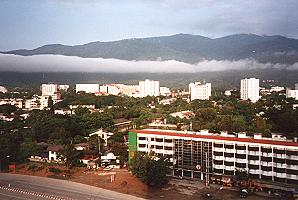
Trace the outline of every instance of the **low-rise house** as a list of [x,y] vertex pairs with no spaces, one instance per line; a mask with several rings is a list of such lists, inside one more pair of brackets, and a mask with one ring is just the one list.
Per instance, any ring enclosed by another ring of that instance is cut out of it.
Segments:
[[182,119],[184,118],[188,119],[194,116],[195,115],[192,111],[186,110],[188,111],[184,111],[172,113],[170,115],[174,117],[178,117]]
[[89,148],[89,144],[87,143],[78,143],[80,144],[76,144],[74,145],[74,149],[75,149],[79,151],[88,150]]
[[128,131],[131,127],[131,121],[127,119],[123,118],[118,118],[120,119],[115,119],[114,122],[114,126],[117,130],[119,132],[123,132]]
[[63,150],[63,146],[61,145],[52,145],[48,147],[47,150],[47,151],[49,155],[48,160],[51,161],[56,161],[56,162],[60,161],[59,156],[59,152]]

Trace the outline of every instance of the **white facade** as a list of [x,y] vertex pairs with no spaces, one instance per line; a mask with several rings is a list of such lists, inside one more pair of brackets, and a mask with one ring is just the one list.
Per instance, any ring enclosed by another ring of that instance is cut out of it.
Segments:
[[259,87],[259,79],[253,78],[249,78],[251,79],[241,79],[241,85],[240,92],[242,101],[243,100],[249,100],[249,99],[254,103],[258,101],[260,97],[259,92],[260,88]]
[[293,99],[298,100],[298,90],[292,90],[288,88],[286,90],[286,98],[295,98]]
[[286,88],[278,86],[273,86],[275,87],[271,87],[270,92],[279,92],[284,90]]
[[121,94],[129,96],[133,96],[134,97],[139,94],[139,85],[121,85],[120,90],[121,88]]
[[119,84],[106,84],[101,86],[100,87],[100,91],[101,93],[105,93],[111,95],[119,95],[120,91],[121,92],[120,88],[121,84],[117,85]]
[[139,89],[140,97],[153,96],[158,96],[160,95],[159,86],[159,81],[156,81],[147,79],[144,81],[140,81],[139,84]]
[[0,87],[0,92],[5,93],[9,91],[5,88],[6,87],[1,86]]
[[87,93],[97,93],[99,92],[99,88],[100,88],[99,84],[76,84],[76,93],[80,92],[81,91]]
[[4,105],[6,104],[13,105],[19,108],[22,108],[23,106],[23,100],[21,99],[0,99],[0,105]]
[[41,89],[42,93],[42,97],[45,98],[47,98],[51,96],[53,101],[61,99],[61,94],[60,96],[59,88],[58,84],[54,84],[50,83],[48,84],[42,84]]
[[194,83],[190,83],[189,85],[190,101],[198,99],[201,100],[209,100],[209,98],[211,95],[211,83],[209,83],[201,84],[200,82],[196,82]]
[[171,90],[167,87],[160,87],[160,95],[163,96],[170,96],[171,94]]
[[69,89],[69,85],[60,85],[58,86],[59,90],[62,90],[67,91]]
[[56,94],[57,94],[58,90],[58,85],[56,84],[42,84],[41,88],[42,92],[42,96],[52,96]]

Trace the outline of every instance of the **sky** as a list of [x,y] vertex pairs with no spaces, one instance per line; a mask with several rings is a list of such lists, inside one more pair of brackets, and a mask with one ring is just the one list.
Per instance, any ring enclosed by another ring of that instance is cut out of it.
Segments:
[[240,33],[252,33],[262,35],[281,35],[289,37],[298,38],[298,0],[247,0],[243,1],[237,0],[0,0],[0,51],[4,51],[16,49],[32,49],[47,44],[61,44],[70,45],[83,44],[94,41],[110,41],[124,39],[177,34],[182,33],[201,35],[213,38]]

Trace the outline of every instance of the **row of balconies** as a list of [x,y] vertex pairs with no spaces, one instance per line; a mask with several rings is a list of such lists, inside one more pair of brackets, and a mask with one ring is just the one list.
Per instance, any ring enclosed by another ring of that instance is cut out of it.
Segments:
[[[260,174],[266,176],[274,176],[280,178],[284,178],[298,180],[298,175],[289,174],[283,173],[279,173],[271,171],[263,171],[259,169],[250,169],[247,171],[251,174],[255,174],[258,175]],[[214,163],[213,167],[214,169],[218,169],[225,170],[234,171],[235,169],[235,167],[233,166],[215,165]]]
[[[174,151],[173,150],[169,150],[159,149],[151,148],[150,151],[154,151],[156,153],[165,154],[169,154],[170,155],[174,154]],[[138,147],[138,151],[145,152],[149,152],[149,148],[142,148]]]

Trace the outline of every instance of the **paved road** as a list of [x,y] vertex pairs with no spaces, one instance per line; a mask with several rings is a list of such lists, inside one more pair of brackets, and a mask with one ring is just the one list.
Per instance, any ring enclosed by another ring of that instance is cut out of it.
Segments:
[[60,180],[48,178],[22,175],[0,173],[0,200],[26,200],[45,199],[68,200],[111,200],[115,199],[120,200],[141,200],[141,198],[136,197],[112,191],[91,186],[72,182],[64,180]]

